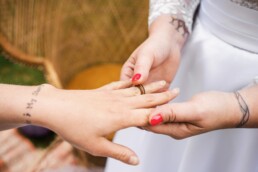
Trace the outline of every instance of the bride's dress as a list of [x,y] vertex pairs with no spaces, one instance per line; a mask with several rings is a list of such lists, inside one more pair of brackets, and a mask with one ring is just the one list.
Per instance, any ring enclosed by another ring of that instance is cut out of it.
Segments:
[[[250,83],[255,83],[258,79],[254,79],[258,74],[258,0],[203,0],[194,27],[193,31],[184,48],[180,67],[171,87],[171,88],[178,87],[181,89],[181,94],[175,101],[185,101],[193,95],[199,92],[212,90],[227,91],[233,91],[241,89]],[[230,129],[215,131],[182,140],[176,140],[167,136],[155,134],[134,128],[130,128],[118,132],[114,140],[116,142],[128,146],[138,154],[141,161],[137,167],[127,165],[112,159],[108,160],[106,172],[258,172],[258,129]]]

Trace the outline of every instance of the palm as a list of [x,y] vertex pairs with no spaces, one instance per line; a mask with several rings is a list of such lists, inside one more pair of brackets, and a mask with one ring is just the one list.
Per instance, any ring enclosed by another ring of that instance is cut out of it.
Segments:
[[121,79],[125,80],[132,78],[135,73],[137,73],[137,70],[141,69],[142,74],[149,75],[147,76],[142,76],[146,78],[142,82],[149,83],[155,81],[161,80],[165,80],[169,84],[171,83],[177,70],[179,63],[180,52],[180,48],[174,43],[170,41],[162,39],[156,37],[156,38],[149,37],[146,41],[141,44],[132,54],[123,67],[121,75]]
[[176,72],[178,64],[178,56],[174,55],[175,54],[171,54],[166,57],[160,59],[164,59],[165,60],[160,63],[154,64],[156,63],[154,63],[150,71],[149,77],[146,82],[148,83],[159,80],[164,80],[168,83],[170,84],[172,81]]

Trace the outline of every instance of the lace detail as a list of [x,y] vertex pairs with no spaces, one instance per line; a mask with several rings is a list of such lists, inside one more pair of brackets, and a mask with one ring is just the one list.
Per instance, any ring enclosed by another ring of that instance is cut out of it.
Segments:
[[149,21],[149,25],[159,16],[163,14],[170,14],[175,17],[184,21],[187,28],[190,33],[192,29],[193,17],[194,13],[197,7],[200,2],[200,0],[150,0],[150,6]]
[[258,0],[229,0],[244,7],[258,11]]

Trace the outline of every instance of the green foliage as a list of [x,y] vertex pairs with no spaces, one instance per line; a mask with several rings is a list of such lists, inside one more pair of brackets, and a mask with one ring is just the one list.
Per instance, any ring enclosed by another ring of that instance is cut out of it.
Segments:
[[36,68],[30,67],[25,65],[12,62],[3,57],[3,55],[0,55],[0,83],[14,84],[21,85],[36,85],[41,84],[46,82],[43,72]]

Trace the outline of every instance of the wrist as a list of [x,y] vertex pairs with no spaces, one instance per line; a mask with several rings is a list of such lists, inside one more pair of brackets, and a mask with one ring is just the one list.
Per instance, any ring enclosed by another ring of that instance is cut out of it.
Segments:
[[37,125],[43,125],[42,118],[41,118],[43,113],[40,109],[47,109],[44,104],[49,98],[45,94],[52,94],[48,91],[54,89],[54,87],[47,84],[36,86],[19,86],[15,85],[1,84],[0,87],[1,87],[0,92],[1,93],[0,102],[1,107],[0,110],[0,129],[6,129],[18,127],[23,126],[28,124]]
[[173,42],[176,44],[180,47],[180,50],[182,48],[188,36],[188,31],[182,26],[184,26],[183,21],[179,20],[176,20],[170,15],[165,14],[160,16],[150,25],[149,30],[149,37],[156,37],[163,38],[171,42],[172,44]]
[[205,120],[209,121],[210,119],[210,126],[212,130],[216,129],[235,128],[237,127],[241,120],[241,111],[239,110],[239,106],[237,101],[236,100],[234,93],[223,92],[215,91],[211,91],[209,92],[201,93],[196,95],[191,99],[190,100],[193,104],[195,108],[196,109],[192,111],[197,117],[201,117],[205,122]]
[[248,91],[244,90],[242,90],[235,92],[235,100],[237,103],[236,112],[234,113],[238,114],[239,118],[239,121],[237,127],[240,128],[240,127],[245,128],[256,128],[257,126],[257,118],[254,114],[252,110],[254,106],[257,106],[255,102],[255,104],[252,104],[252,102],[249,98],[248,95]]
[[227,101],[229,105],[229,109],[228,113],[230,117],[229,124],[230,128],[237,128],[241,120],[242,116],[241,111],[239,105],[239,103],[234,92],[230,93],[226,93],[228,96],[228,101]]
[[[28,117],[24,116],[24,119],[25,123],[29,124],[36,125],[51,129],[51,127],[50,123],[52,123],[53,117],[53,113],[54,115],[57,110],[55,107],[56,102],[55,99],[57,95],[58,89],[51,85],[47,84],[43,84],[36,87],[32,90],[30,97],[28,100],[27,106],[24,110],[24,114],[28,113],[29,115],[30,113],[30,117]],[[30,109],[27,108],[31,102],[34,98],[34,102],[36,103],[32,104]]]

